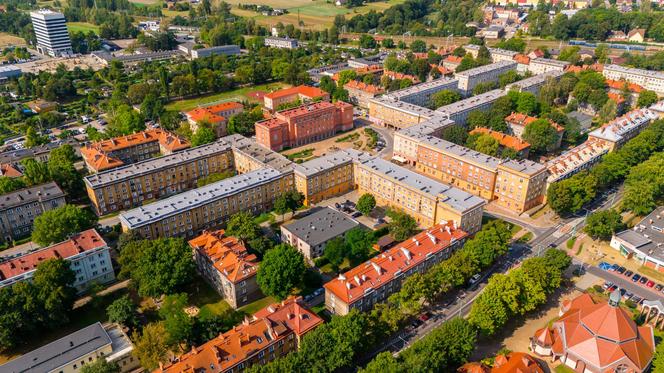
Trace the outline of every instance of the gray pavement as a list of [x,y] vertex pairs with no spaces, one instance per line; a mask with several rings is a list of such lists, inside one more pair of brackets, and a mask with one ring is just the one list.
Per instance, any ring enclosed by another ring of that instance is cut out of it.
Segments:
[[631,282],[631,279],[616,272],[605,271],[595,266],[587,266],[586,271],[606,281],[609,281],[621,288],[633,293],[647,300],[658,300],[664,302],[664,293],[656,291],[654,288],[650,288],[638,283]]

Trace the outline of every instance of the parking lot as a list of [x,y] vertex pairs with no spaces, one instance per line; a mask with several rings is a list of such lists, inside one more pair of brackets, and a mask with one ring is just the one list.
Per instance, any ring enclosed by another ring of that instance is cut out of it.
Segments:
[[642,303],[644,299],[649,300],[659,300],[664,302],[664,285],[656,282],[646,277],[613,263],[602,262],[596,267],[592,266],[587,268],[587,271],[605,280],[603,288],[608,291],[620,290],[624,300],[630,300],[638,304]]

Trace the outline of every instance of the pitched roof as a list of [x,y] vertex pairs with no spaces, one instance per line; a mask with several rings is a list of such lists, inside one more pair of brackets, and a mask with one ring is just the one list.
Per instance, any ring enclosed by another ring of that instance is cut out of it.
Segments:
[[381,94],[385,92],[385,88],[371,84],[367,84],[353,80],[352,80],[344,85],[344,88],[349,89],[353,89],[362,91],[376,95],[377,94]]
[[274,99],[291,96],[300,95],[307,97],[311,99],[326,96],[328,93],[318,88],[304,85],[278,90],[264,95],[269,99]]
[[192,110],[186,113],[187,117],[195,122],[204,121],[210,122],[212,124],[223,122],[227,119],[221,114],[229,110],[243,108],[242,104],[238,102],[225,102],[218,104],[204,107],[200,107]]
[[2,176],[12,178],[17,178],[23,176],[23,174],[9,163],[4,163],[6,164],[0,164],[0,176]]
[[607,79],[606,82],[609,88],[611,88],[617,90],[623,90],[627,85],[627,88],[630,92],[635,93],[639,93],[643,91],[644,89],[643,87],[637,84],[628,82],[627,81],[617,80],[613,80]]
[[443,60],[446,62],[455,64],[459,64],[462,62],[463,58],[458,56],[453,55],[449,55]]
[[518,63],[524,65],[528,65],[530,61],[530,57],[526,55],[522,54],[518,54],[513,57],[513,59]]
[[[538,118],[529,116],[525,114],[516,112],[512,112],[510,115],[505,118],[505,122],[507,122],[513,125],[522,126],[524,127],[539,119]],[[558,133],[564,131],[563,127],[549,119],[549,123],[555,128]]]
[[98,248],[105,247],[106,243],[95,229],[89,229],[73,236],[68,240],[34,251],[4,262],[0,264],[0,280],[6,280],[23,274],[35,270],[40,263],[49,259],[61,258],[66,259],[75,255]]
[[400,80],[407,79],[411,80],[414,83],[419,83],[420,81],[418,77],[411,75],[401,73],[387,70],[386,71],[385,69],[383,74],[391,78],[392,79],[396,79]]
[[452,243],[465,238],[469,234],[457,228],[452,223],[448,222],[433,227],[420,233],[377,256],[342,274],[338,277],[323,285],[327,292],[331,292],[339,299],[348,304],[352,303],[362,298],[365,293],[381,286],[411,269],[423,262],[430,256],[447,249]]
[[531,355],[520,352],[510,352],[507,356],[501,354],[496,356],[492,370],[491,368],[491,373],[544,373],[544,371],[537,361]]
[[256,275],[258,266],[257,259],[255,255],[248,253],[246,248],[236,237],[224,236],[225,231],[222,229],[211,232],[205,232],[197,237],[189,241],[189,245],[210,260],[218,271],[231,282],[237,283],[245,279]]
[[517,151],[521,151],[526,149],[530,147],[530,143],[520,140],[519,138],[486,128],[482,127],[477,127],[470,132],[470,134],[486,134],[497,140],[502,146],[511,148]]
[[631,37],[636,35],[639,34],[643,37],[645,37],[646,33],[646,31],[644,28],[640,28],[638,29],[634,29],[629,31],[628,36],[628,38],[632,38]]
[[229,369],[248,359],[259,351],[264,350],[294,333],[300,336],[315,327],[323,323],[323,320],[300,304],[300,298],[291,298],[279,304],[273,304],[255,313],[251,319],[247,319],[241,324],[198,347],[193,347],[191,351],[180,356],[174,361],[153,371],[156,373],[193,373],[203,371],[221,372]]
[[610,92],[607,94],[609,99],[613,100],[617,105],[619,105],[625,102],[625,99],[619,94],[611,92]]

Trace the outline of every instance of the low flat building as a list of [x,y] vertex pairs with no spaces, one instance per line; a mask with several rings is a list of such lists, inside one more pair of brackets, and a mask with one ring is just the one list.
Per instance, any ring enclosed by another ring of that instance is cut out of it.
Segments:
[[437,263],[447,259],[463,244],[468,234],[452,223],[446,222],[437,225],[422,232],[358,266],[340,275],[336,278],[324,284],[325,292],[325,305],[327,310],[334,315],[345,315],[354,309],[364,312],[371,310],[375,304],[386,301],[390,295],[399,291],[403,282],[415,273],[424,273]]
[[299,100],[303,103],[311,102],[316,100],[329,101],[330,97],[328,93],[318,88],[304,85],[283,89],[265,94],[264,99],[264,108],[272,112],[278,110],[281,105],[291,103]]
[[611,121],[592,131],[588,134],[588,138],[602,140],[606,141],[609,145],[609,151],[613,151],[618,148],[637,135],[644,129],[654,120],[659,119],[659,114],[646,108],[631,111],[618,118]]
[[570,64],[569,62],[545,58],[534,58],[529,61],[528,69],[532,74],[537,75],[553,71],[564,72],[565,70]]
[[606,79],[618,81],[623,80],[640,86],[648,90],[651,90],[655,92],[659,95],[664,95],[664,73],[662,72],[628,67],[612,64],[605,64],[602,73]]
[[187,42],[179,45],[178,49],[184,52],[192,59],[202,58],[207,57],[214,55],[238,55],[242,52],[238,45],[227,45],[208,47],[203,47],[199,45],[197,49],[197,45],[191,42]]
[[76,154],[80,156],[80,149],[77,141],[70,139],[65,140],[61,140],[50,142],[47,144],[37,146],[32,148],[28,148],[17,150],[11,150],[0,153],[0,164],[10,164],[19,167],[22,160],[27,159],[34,159],[41,162],[47,162],[50,156],[50,152],[54,149],[61,147],[65,145],[69,145],[73,147]]
[[270,150],[280,151],[287,147],[295,147],[323,140],[333,136],[338,132],[351,130],[353,126],[353,105],[340,101],[333,103],[323,101],[314,103],[306,104],[294,108],[278,111],[274,114],[273,118],[255,123],[256,141]]
[[208,123],[214,127],[217,137],[221,137],[227,135],[227,123],[231,116],[239,114],[244,111],[244,106],[238,102],[226,102],[209,106],[201,107],[189,111],[185,114],[191,130],[194,134],[198,129],[199,123],[204,122]]
[[182,138],[177,135],[161,129],[150,129],[130,135],[123,136],[88,144],[81,148],[81,153],[88,169],[92,172],[98,172],[152,158],[160,154],[169,154],[190,147],[190,142]]
[[153,373],[173,373],[209,371],[214,372],[241,372],[255,365],[263,365],[298,349],[302,338],[309,332],[322,324],[323,320],[314,313],[305,308],[301,300],[291,298],[280,303],[269,305],[235,327],[200,346],[195,346],[188,352],[153,371]]
[[5,81],[9,79],[16,78],[22,75],[22,71],[19,67],[8,65],[10,66],[0,66],[0,81]]
[[374,98],[377,96],[386,93],[385,89],[379,86],[371,84],[367,84],[353,80],[352,80],[344,85],[344,87],[348,92],[349,96],[349,100],[352,104],[362,108],[368,109],[369,104],[369,100]]
[[32,278],[39,264],[46,260],[60,258],[67,260],[76,276],[73,286],[81,293],[92,283],[104,284],[113,281],[115,277],[111,261],[110,248],[96,230],[90,229],[71,236],[68,240],[46,247],[38,249],[0,263],[0,288],[12,285]]
[[458,90],[467,95],[471,93],[477,84],[489,82],[497,81],[500,75],[510,71],[515,71],[517,67],[517,63],[513,61],[509,61],[501,60],[501,61],[471,69],[455,74],[456,79],[458,79]]
[[602,140],[594,139],[596,140],[589,140],[567,151],[546,163],[550,174],[547,181],[550,184],[557,181],[565,179],[572,176],[577,173],[590,168],[600,160],[604,154],[608,153],[610,148],[610,144]]
[[66,204],[65,197],[65,193],[53,182],[42,184],[8,193],[0,196],[0,240],[6,242],[10,242],[30,235],[35,218],[45,212],[62,206]]
[[289,223],[281,225],[281,241],[289,244],[302,253],[306,259],[310,262],[323,255],[326,244],[333,239],[344,236],[348,231],[359,226],[359,223],[345,214],[339,211],[329,207],[318,208],[306,216]]
[[293,49],[298,48],[298,40],[296,39],[285,37],[281,37],[269,36],[264,38],[264,45],[270,47],[278,48]]
[[611,239],[610,246],[619,251],[622,256],[631,257],[641,263],[641,265],[651,268],[660,272],[664,272],[664,206],[659,206],[632,228],[614,234]]
[[121,213],[119,217],[123,231],[135,230],[143,237],[147,239],[153,239],[161,237],[192,237],[205,230],[213,229],[222,225],[234,214],[242,211],[251,213],[256,215],[269,210],[273,205],[275,198],[293,189],[292,173],[283,173],[269,167],[264,167],[191,190]]
[[11,373],[25,372],[40,373],[78,372],[86,365],[94,363],[98,359],[105,359],[109,362],[118,364],[121,373],[129,372],[139,367],[139,360],[131,354],[134,347],[128,336],[115,324],[102,325],[98,322],[27,353],[0,366],[0,371]]
[[234,237],[224,235],[224,230],[206,232],[188,242],[193,251],[198,272],[231,306],[236,309],[264,297],[256,281],[258,261],[254,254],[249,254],[243,243]]

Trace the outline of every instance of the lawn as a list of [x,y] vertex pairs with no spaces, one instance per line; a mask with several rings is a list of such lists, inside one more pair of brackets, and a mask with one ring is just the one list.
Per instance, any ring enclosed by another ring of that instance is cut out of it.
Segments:
[[664,274],[658,271],[651,268],[645,266],[641,266],[638,270],[638,272],[642,275],[647,275],[645,276],[660,283],[664,283]]
[[99,34],[100,28],[99,26],[84,22],[67,22],[67,27],[70,32],[82,32],[87,33],[92,30],[95,34]]
[[237,310],[243,312],[249,315],[251,315],[273,303],[278,302],[274,298],[270,297],[265,297],[260,299],[242,307]]
[[20,37],[6,33],[0,33],[0,47],[26,45],[26,43],[24,39]]
[[558,373],[575,373],[575,371],[567,366],[563,364],[562,364],[555,367],[555,372]]
[[286,87],[288,86],[280,82],[240,88],[230,91],[209,95],[188,99],[174,101],[166,105],[166,110],[175,111],[188,111],[200,106],[209,105],[219,101],[229,100],[233,99],[238,100],[249,100],[247,93],[258,90],[263,91],[270,91]]

